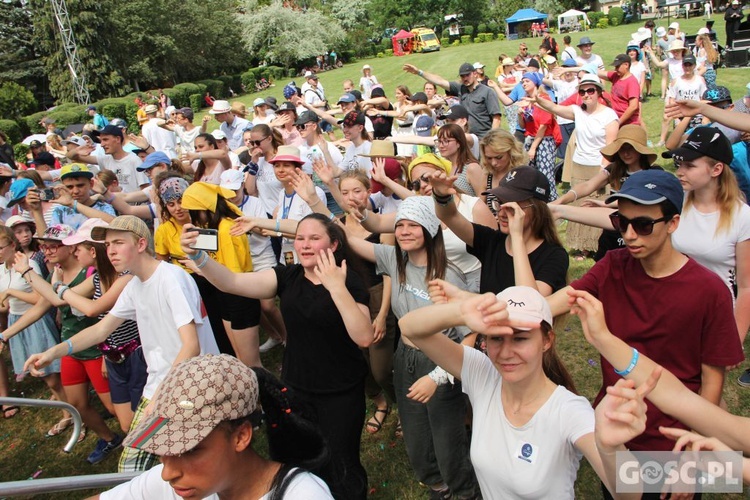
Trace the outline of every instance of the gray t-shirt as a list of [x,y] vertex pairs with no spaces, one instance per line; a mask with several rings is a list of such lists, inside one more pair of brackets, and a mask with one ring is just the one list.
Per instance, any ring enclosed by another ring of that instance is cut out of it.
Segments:
[[501,115],[501,110],[499,104],[499,99],[493,90],[483,84],[478,84],[472,92],[466,87],[457,82],[450,82],[450,87],[447,94],[459,97],[461,103],[467,110],[469,117],[469,126],[470,132],[481,138],[485,136],[491,129],[494,116]]
[[[378,273],[390,276],[392,290],[391,307],[397,318],[401,318],[410,311],[433,304],[429,297],[428,288],[425,278],[426,268],[414,265],[407,261],[405,272],[405,281],[403,285],[399,282],[396,255],[396,248],[392,246],[376,244],[374,246]],[[464,290],[468,288],[464,275],[450,264],[446,272],[445,281],[455,285]],[[466,327],[457,327],[446,330],[446,335],[454,341],[459,341],[471,331]]]

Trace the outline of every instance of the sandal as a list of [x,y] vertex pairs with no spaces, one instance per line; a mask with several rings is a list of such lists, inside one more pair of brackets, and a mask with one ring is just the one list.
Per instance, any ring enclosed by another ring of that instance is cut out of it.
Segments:
[[401,424],[400,417],[396,427],[395,433],[395,437],[398,438],[403,438],[403,432]]
[[47,432],[47,436],[50,437],[57,436],[63,432],[69,427],[73,425],[73,421],[72,417],[67,417],[62,419],[58,422]]
[[11,406],[3,407],[2,409],[3,417],[4,419],[8,419],[12,418],[19,413],[21,407],[14,405]]
[[82,425],[78,440],[77,439],[77,443],[80,443],[86,438],[87,428],[85,425]]
[[[371,434],[375,434],[381,430],[383,425],[391,410],[389,406],[384,409],[376,408],[373,416],[367,421],[366,426],[367,432]],[[382,419],[377,418],[379,413],[382,413],[383,415]]]

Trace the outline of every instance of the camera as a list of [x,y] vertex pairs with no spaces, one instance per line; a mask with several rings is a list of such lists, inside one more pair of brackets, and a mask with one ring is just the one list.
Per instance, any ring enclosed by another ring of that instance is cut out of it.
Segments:
[[44,188],[46,189],[39,190],[39,199],[42,201],[49,201],[53,200],[57,198],[55,191],[51,188]]

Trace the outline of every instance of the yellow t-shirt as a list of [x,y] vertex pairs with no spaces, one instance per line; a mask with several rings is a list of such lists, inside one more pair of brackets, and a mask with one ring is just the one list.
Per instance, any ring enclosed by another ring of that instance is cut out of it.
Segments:
[[[154,239],[155,253],[164,256],[168,258],[175,257],[182,259],[187,258],[180,245],[180,238],[182,231],[182,226],[172,219],[168,221],[160,224],[157,228],[154,234]],[[172,259],[171,262],[181,267],[187,271],[192,273],[192,271],[182,265],[176,260]]]
[[229,232],[233,224],[232,219],[224,219],[219,223],[218,234],[218,246],[219,250],[216,252],[209,252],[210,257],[234,272],[251,272],[253,269],[248,240],[247,235],[235,236],[231,236]]

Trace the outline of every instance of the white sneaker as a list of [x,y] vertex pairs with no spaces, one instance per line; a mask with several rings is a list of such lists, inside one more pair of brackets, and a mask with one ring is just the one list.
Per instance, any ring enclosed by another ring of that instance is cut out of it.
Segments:
[[273,337],[269,337],[259,348],[259,353],[266,353],[282,343],[282,341]]

